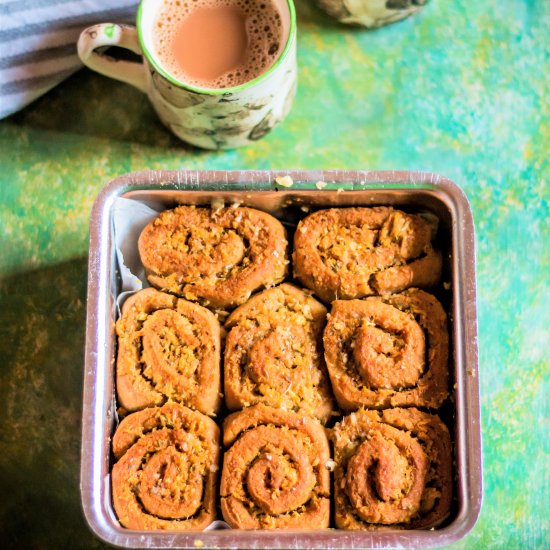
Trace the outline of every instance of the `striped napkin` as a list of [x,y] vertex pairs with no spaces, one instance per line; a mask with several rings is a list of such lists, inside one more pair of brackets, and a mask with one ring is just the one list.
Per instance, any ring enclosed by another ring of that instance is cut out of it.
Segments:
[[0,119],[5,117],[21,109],[48,91],[77,70],[82,66],[76,52],[76,42],[81,31],[88,26],[102,22],[134,22],[138,0],[0,0]]

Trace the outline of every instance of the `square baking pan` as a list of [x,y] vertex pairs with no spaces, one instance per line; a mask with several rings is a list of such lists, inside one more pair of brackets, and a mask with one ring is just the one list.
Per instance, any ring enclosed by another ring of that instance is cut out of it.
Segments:
[[[81,492],[83,509],[91,529],[103,540],[120,547],[161,548],[414,548],[444,546],[462,538],[472,529],[478,517],[482,501],[481,447],[477,347],[474,226],[468,202],[460,188],[447,179],[430,173],[408,172],[327,171],[148,171],[121,176],[104,187],[94,203],[91,222],[82,435]],[[451,515],[442,526],[428,530],[347,531],[337,529],[288,531],[246,531],[216,528],[201,532],[133,531],[120,526],[113,509],[110,481],[112,462],[110,443],[117,421],[114,391],[116,301],[121,289],[120,267],[117,262],[113,225],[114,207],[119,198],[130,199],[158,209],[171,208],[178,204],[216,205],[237,203],[267,211],[291,227],[310,210],[331,207],[388,205],[411,212],[430,212],[439,219],[437,245],[442,249],[444,260],[443,283],[438,295],[449,315],[451,398],[439,413],[448,425],[453,439],[454,499]]]

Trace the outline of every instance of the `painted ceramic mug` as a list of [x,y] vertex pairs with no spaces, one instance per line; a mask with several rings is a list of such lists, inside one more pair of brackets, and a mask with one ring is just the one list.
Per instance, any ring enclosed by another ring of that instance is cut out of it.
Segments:
[[[247,145],[263,137],[288,114],[295,94],[297,81],[296,46],[296,15],[292,0],[271,0],[279,11],[283,24],[283,37],[284,47],[272,66],[255,78],[241,85],[229,88],[201,88],[176,80],[162,65],[152,46],[155,19],[162,0],[142,0],[139,6],[136,27],[109,23],[100,24],[87,28],[81,33],[78,43],[78,51],[80,58],[85,65],[99,73],[132,85],[147,94],[160,119],[176,136],[193,145],[208,149],[228,149]],[[110,46],[122,47],[142,56],[142,62],[121,61],[97,51]]]
[[334,17],[343,23],[361,25],[370,28],[376,28],[405,18],[420,10],[429,0],[317,0],[318,5],[322,8],[330,15]]

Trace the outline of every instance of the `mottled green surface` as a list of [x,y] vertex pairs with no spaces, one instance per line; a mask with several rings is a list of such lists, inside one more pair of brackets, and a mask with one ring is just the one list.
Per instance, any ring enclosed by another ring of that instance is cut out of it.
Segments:
[[249,168],[333,168],[422,169],[442,173],[461,185],[469,197],[477,226],[479,335],[485,493],[482,514],[473,532],[454,548],[548,548],[549,470],[549,365],[548,338],[550,322],[550,182],[550,109],[547,97],[550,68],[550,3],[545,0],[433,0],[419,16],[372,33],[338,26],[306,1],[298,1],[300,88],[293,110],[286,122],[265,139],[248,149],[221,153],[201,152],[182,145],[161,127],[144,97],[129,87],[83,71],[16,116],[0,122],[0,358],[0,538],[2,546],[28,548],[101,546],[87,529],[80,513],[78,476],[88,223],[91,204],[100,188],[116,175],[146,168],[238,169]]

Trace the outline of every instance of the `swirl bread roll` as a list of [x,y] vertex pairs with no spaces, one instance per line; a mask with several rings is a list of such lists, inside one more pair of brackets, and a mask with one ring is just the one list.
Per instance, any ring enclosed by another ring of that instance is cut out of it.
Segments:
[[159,408],[149,408],[129,415],[120,424],[113,438],[113,453],[117,461],[113,468],[111,478],[115,511],[121,524],[129,529],[144,530],[197,530],[206,528],[216,517],[216,483],[219,460],[219,430],[214,421],[203,414],[171,402]]
[[269,407],[259,404],[228,416],[224,423],[223,439],[225,451],[220,490],[222,514],[226,522],[233,528],[246,529],[322,529],[329,526],[330,505],[329,494],[329,448],[325,430],[317,420],[295,413]]
[[370,297],[363,300],[334,301],[324,335],[325,357],[335,396],[341,408],[347,412],[361,407],[380,408],[407,406],[439,407],[448,395],[448,334],[446,313],[435,297],[419,289],[411,289],[401,294],[384,297]]
[[331,436],[334,446],[335,473],[334,477],[335,517],[337,527],[342,529],[373,530],[386,528],[390,526],[409,529],[426,529],[440,524],[449,513],[452,495],[451,454],[451,444],[448,430],[438,417],[417,410],[396,408],[382,411],[371,411],[361,410],[346,417],[333,429]]
[[150,284],[157,288],[213,308],[230,308],[245,302],[253,292],[263,287],[273,286],[282,281],[287,273],[287,242],[285,229],[279,221],[267,213],[246,207],[224,208],[216,210],[191,206],[181,206],[162,213],[143,230],[138,241],[139,252]]
[[275,407],[302,412],[326,422],[330,416],[334,406],[322,351],[322,335],[326,320],[326,308],[320,303],[297,287],[286,283],[277,287],[263,291],[232,312],[226,322],[227,335],[224,358],[224,375],[225,397],[229,409],[235,410],[257,403],[263,403]]
[[324,301],[329,302],[338,299],[353,299],[370,295],[396,293],[411,287],[429,287],[435,285],[441,277],[442,261],[440,252],[434,249],[431,242],[435,234],[435,225],[418,215],[404,213],[389,207],[367,208],[336,208],[317,211],[299,222],[294,238],[293,264],[295,277]]
[[219,323],[213,313],[201,306],[149,288],[140,291],[127,299],[122,308],[122,316],[117,322],[118,348],[116,368],[116,384],[119,403],[125,410],[134,411],[146,407],[163,405],[167,400],[178,402],[209,415],[214,415],[219,409],[221,404],[220,369],[221,339]]

